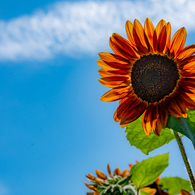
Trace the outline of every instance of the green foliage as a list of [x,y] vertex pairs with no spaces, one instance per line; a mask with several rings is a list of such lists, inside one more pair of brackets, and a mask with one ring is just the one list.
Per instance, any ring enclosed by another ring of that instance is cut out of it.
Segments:
[[133,166],[130,172],[130,173],[132,176],[131,178],[136,188],[139,189],[148,185],[152,184],[156,179],[164,170],[168,165],[168,162],[169,154],[167,153],[164,154],[155,156],[136,164],[136,165]]
[[162,190],[167,190],[167,193],[171,195],[179,194],[182,188],[183,189],[187,191],[190,192],[192,191],[192,187],[191,186],[190,181],[183,179],[179,177],[165,177],[160,179],[159,184],[160,185]]
[[139,149],[145,154],[148,155],[149,153],[150,152],[166,144],[167,144],[174,139],[175,139],[173,132],[170,129],[166,128],[162,130],[160,136],[156,136],[152,131],[151,135],[146,135],[143,130],[142,125],[142,116],[135,121],[127,125],[126,130],[125,132],[127,133],[126,137],[132,146],[134,146]]
[[167,127],[181,133],[189,138],[192,142],[195,148],[195,111],[193,110],[187,112],[188,116],[187,118],[182,118],[184,117],[177,118],[170,115],[169,115],[167,123]]
[[136,195],[136,191],[133,184],[130,181],[131,176],[130,176],[123,178],[119,176],[116,175],[112,178],[108,178],[110,179],[105,180],[105,183],[101,183],[99,187],[98,188],[98,193],[101,195]]

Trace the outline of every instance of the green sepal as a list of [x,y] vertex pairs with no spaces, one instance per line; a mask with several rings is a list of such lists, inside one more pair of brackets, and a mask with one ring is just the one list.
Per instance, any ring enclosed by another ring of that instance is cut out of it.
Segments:
[[191,111],[187,111],[187,118],[179,117],[181,118],[172,117],[174,116],[169,115],[167,123],[167,127],[181,133],[187,137],[191,140],[194,147],[195,149],[195,110],[189,110]]
[[123,178],[120,182],[119,180],[118,185],[122,186],[122,187],[129,184],[131,176],[130,174],[130,176]]
[[160,179],[159,184],[160,185],[162,190],[166,190],[166,191],[169,195],[173,195],[178,194],[180,193],[181,189],[183,189],[189,192],[193,191],[192,190],[191,184],[190,181],[183,179],[179,177],[165,177]]
[[174,139],[175,139],[175,137],[172,131],[173,130],[171,130],[167,128],[161,130],[160,136],[155,135],[154,131],[153,133],[152,131],[151,135],[146,135],[142,127],[142,116],[133,122],[128,124],[125,132],[127,133],[126,137],[129,142],[130,142],[131,146],[135,146],[136,148],[141,150],[144,154],[148,155],[149,153],[150,152],[166,144],[167,144]]
[[131,169],[130,174],[132,175],[131,179],[132,179],[134,186],[135,184],[136,189],[139,189],[148,185],[152,184],[156,179],[165,169],[168,165],[169,154],[167,153],[164,154],[155,156],[142,161],[141,162],[134,165]]

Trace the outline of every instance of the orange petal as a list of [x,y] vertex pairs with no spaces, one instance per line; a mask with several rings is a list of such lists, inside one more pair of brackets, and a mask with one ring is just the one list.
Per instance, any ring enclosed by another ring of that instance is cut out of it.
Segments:
[[188,191],[181,189],[180,194],[181,195],[191,195]]
[[146,43],[144,30],[140,22],[136,19],[135,18],[134,23],[133,34],[136,45],[139,51],[140,51],[146,55],[148,52],[149,54],[147,43]]
[[88,189],[92,190],[93,191],[97,191],[97,187],[95,187],[95,185],[88,184],[84,182],[84,183]]
[[105,62],[115,62],[117,63],[126,65],[129,64],[129,60],[126,59],[118,55],[109,53],[107,52],[101,52],[99,53],[98,53],[101,59]]
[[[110,66],[103,61],[104,60],[99,59],[98,58],[97,63],[102,69],[107,70],[116,70],[120,69],[116,66],[112,67],[112,66]],[[112,63],[110,64],[112,65]]]
[[120,76],[130,75],[128,74],[130,74],[130,70],[110,70],[100,69],[99,71],[98,69],[98,74],[99,72],[100,76],[105,77]]
[[128,77],[106,77],[104,78],[98,79],[101,84],[107,87],[113,88],[117,87],[128,86],[130,83],[130,79],[129,81]]
[[166,54],[167,50],[170,46],[171,30],[171,26],[169,22],[166,24],[166,42],[165,47],[163,53]]
[[128,170],[124,170],[122,174],[121,173],[122,178],[126,177],[130,175],[130,171]]
[[164,26],[163,27],[159,35],[158,40],[158,51],[161,53],[163,53],[164,50],[166,45],[167,34],[166,29],[166,25]]
[[108,163],[107,168],[108,172],[110,177],[113,178],[110,168],[110,165]]
[[153,105],[154,104],[150,103],[147,108],[143,114],[142,119],[142,126],[144,131],[146,135],[150,135],[152,130],[151,121],[151,114],[153,106]]
[[145,187],[144,187],[140,189],[146,192],[151,195],[155,195],[157,191],[155,188]]
[[129,89],[130,87],[129,86],[127,87],[116,88],[112,89],[103,95],[100,99],[102,101],[107,102],[111,102],[121,99],[125,97],[129,94]]
[[120,176],[121,175],[120,168],[116,168],[114,172],[114,175],[116,175]]
[[104,180],[108,179],[107,178],[107,176],[100,171],[98,170],[96,170],[96,175],[100,178]]
[[163,27],[166,25],[166,21],[162,19],[163,20],[160,20],[156,27],[155,32],[156,30],[157,40],[159,38],[160,32],[161,32]]
[[183,26],[183,28],[179,29],[174,35],[170,43],[170,53],[171,57],[174,57],[179,54],[182,50],[185,44],[185,42],[187,34],[186,30]]
[[154,188],[146,187],[144,187],[140,189],[146,192],[151,195],[155,195],[157,190]]
[[129,43],[128,41],[118,34],[117,33],[113,33],[112,38],[113,41],[123,52],[124,53],[128,55],[132,58],[139,58],[140,56],[133,48]]
[[134,40],[133,33],[133,24],[128,20],[126,23],[125,27],[126,29],[127,37],[129,41],[130,44],[132,45],[136,45]]
[[182,51],[181,51],[177,57],[177,59],[180,59],[181,60],[186,58],[194,54],[195,52],[195,44],[194,44],[192,45],[191,45],[184,47]]
[[146,18],[144,26],[145,35],[146,35],[148,42],[150,46],[150,51],[152,54],[154,50],[153,45],[153,40],[154,30],[155,30],[153,25],[150,19],[148,18]]

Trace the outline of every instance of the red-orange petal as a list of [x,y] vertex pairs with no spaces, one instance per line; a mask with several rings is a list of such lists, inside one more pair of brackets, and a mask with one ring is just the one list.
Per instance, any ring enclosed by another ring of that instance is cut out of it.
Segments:
[[146,108],[147,104],[146,102],[141,102],[139,99],[135,101],[123,114],[122,118],[121,119],[121,123],[119,124],[123,125],[126,125],[134,121],[142,115]]
[[166,29],[166,25],[164,26],[163,27],[159,35],[158,40],[158,49],[159,53],[163,53],[164,50],[166,45],[167,34]]
[[140,51],[145,54],[145,55],[149,53],[148,47],[145,39],[145,35],[144,30],[140,22],[136,19],[134,21],[133,34],[136,45],[139,51]]
[[153,53],[154,51],[153,45],[153,41],[154,31],[155,29],[150,19],[148,18],[146,18],[144,26],[145,35],[146,35],[150,48],[150,52]]
[[132,58],[139,58],[140,56],[133,48],[129,43],[128,41],[118,34],[117,33],[113,33],[112,38],[113,42],[122,50],[124,51],[122,52],[127,54]]
[[103,95],[100,99],[101,101],[108,102],[112,102],[120,99],[125,97],[129,94],[130,88],[130,86],[126,86],[128,87],[115,88],[110,90]]
[[105,78],[98,79],[101,84],[107,87],[113,88],[117,87],[128,86],[130,83],[130,81],[128,77],[103,77]]
[[142,126],[144,131],[146,135],[150,135],[152,131],[151,120],[151,114],[153,106],[153,105],[154,104],[150,103],[147,108],[143,114],[142,119]]
[[195,52],[195,44],[191,45],[184,47],[182,51],[181,51],[177,57],[177,59],[182,60],[182,59],[186,59],[187,57],[192,56]]
[[187,33],[185,28],[184,27],[180,29],[174,34],[174,35],[170,43],[170,56],[173,57],[174,57],[179,54],[182,50],[185,44]]
[[181,189],[180,194],[181,195],[191,195],[188,191]]
[[133,46],[135,46],[136,45],[134,40],[133,31],[133,24],[128,20],[126,23],[125,27],[126,29],[127,39],[128,37],[129,43]]

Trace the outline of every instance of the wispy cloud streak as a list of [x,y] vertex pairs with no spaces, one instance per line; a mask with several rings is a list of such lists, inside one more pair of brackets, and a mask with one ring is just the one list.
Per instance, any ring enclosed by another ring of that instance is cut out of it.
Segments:
[[163,0],[147,0],[143,1],[139,0],[140,1],[87,1],[70,3],[62,2],[54,4],[47,10],[40,10],[29,16],[23,16],[11,20],[7,22],[3,21],[0,21],[0,60],[11,60],[16,61],[25,59],[34,60],[46,60],[56,56],[56,54],[61,54],[75,56],[88,53],[93,54],[103,50],[108,46],[108,39],[114,31],[125,36],[125,28],[124,28],[126,20],[132,21],[136,18],[140,20],[143,23],[146,17],[149,17],[155,25],[161,18],[171,22],[173,30],[174,31],[183,26],[185,26],[189,32],[195,30],[195,14],[194,10],[195,4],[195,0]]

